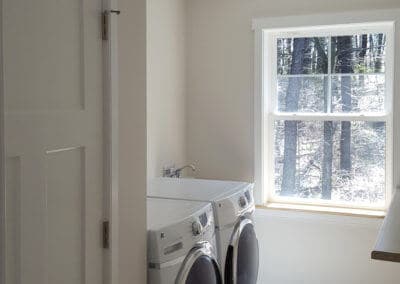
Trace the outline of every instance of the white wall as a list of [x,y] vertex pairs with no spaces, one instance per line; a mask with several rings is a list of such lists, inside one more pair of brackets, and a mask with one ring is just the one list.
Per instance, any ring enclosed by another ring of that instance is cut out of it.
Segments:
[[118,52],[119,74],[119,182],[120,189],[119,196],[119,284],[137,284],[146,283],[146,198],[146,0],[119,0],[118,7],[122,12],[118,18]]
[[[332,1],[310,0],[283,0],[277,1],[255,0],[188,0],[187,65],[186,136],[188,161],[195,161],[198,166],[197,177],[253,181],[254,174],[253,103],[253,72],[254,40],[251,24],[252,18],[301,14],[320,13],[400,7],[400,0],[338,0]],[[322,283],[359,284],[400,283],[400,264],[385,263],[370,260],[370,252],[377,235],[380,220],[361,218],[342,217],[294,212],[282,212],[278,214],[273,211],[257,210],[256,219],[261,248],[260,283],[287,284],[318,284]]]
[[185,39],[186,25],[185,18],[186,0],[148,0],[147,22],[148,26],[147,37],[148,48],[147,59],[147,104],[148,146],[148,177],[161,176],[163,166],[173,165],[180,166],[186,162],[185,133],[185,76],[186,58]]
[[374,244],[381,220],[346,216],[321,215],[310,213],[275,211],[257,210],[255,219],[259,237],[261,259],[259,284],[265,284],[269,283],[277,284],[395,284],[400,282],[400,264],[373,260],[370,259],[370,251]]
[[186,128],[187,146],[187,161],[196,161],[198,165],[197,176],[202,177],[253,181],[254,170],[253,161],[254,146],[253,135],[253,70],[254,40],[251,28],[251,20],[256,17],[262,17],[329,12],[337,12],[350,10],[400,7],[400,0],[336,0],[332,1],[310,0],[281,0],[277,1],[267,0],[188,0],[188,51],[187,106],[186,110],[188,123]]

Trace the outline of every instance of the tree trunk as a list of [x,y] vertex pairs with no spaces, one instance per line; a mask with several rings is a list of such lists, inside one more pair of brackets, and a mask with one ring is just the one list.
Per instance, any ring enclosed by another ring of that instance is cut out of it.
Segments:
[[361,51],[359,52],[359,56],[362,61],[365,57],[367,49],[368,37],[368,35],[367,34],[363,34],[361,38]]
[[333,134],[334,130],[332,121],[324,121],[324,141],[323,150],[322,173],[322,190],[321,195],[322,199],[331,200],[332,184],[332,172],[333,150]]
[[[324,121],[323,130],[323,155],[321,171],[322,171],[321,176],[322,183],[321,192],[321,198],[329,200],[331,199],[332,185],[332,174],[333,152],[333,138],[334,130],[332,121]],[[325,104],[324,102],[325,111],[328,112],[328,103],[327,98],[329,83],[328,78],[324,78],[324,82]]]
[[[333,134],[334,130],[332,121],[324,121],[323,154],[322,164],[321,171],[321,182],[322,186],[321,191],[321,197],[324,199],[331,199],[332,183],[332,174],[333,152]],[[323,73],[327,72],[328,68],[328,57],[325,52],[318,38],[314,38],[318,52],[318,56],[322,56],[321,57],[323,61],[322,68]],[[325,96],[324,107],[325,112],[328,112],[328,87],[329,81],[326,76],[324,79],[324,92]]]
[[[296,170],[297,139],[297,133],[298,121],[285,121],[284,126],[284,149],[283,172],[283,176],[281,188],[281,195],[291,195],[295,192]],[[293,45],[293,58],[291,66],[290,74],[301,74],[303,70],[304,59],[305,57],[305,52],[309,44],[309,39],[305,38],[295,38]],[[287,92],[285,100],[286,107],[286,111],[290,112],[294,112],[298,110],[298,104],[301,85],[301,78],[295,77],[290,77],[289,80]]]
[[[342,121],[341,124],[340,152],[340,167],[341,171],[345,176],[349,177],[352,165],[351,156],[351,121]],[[339,61],[338,72],[341,73],[348,74],[353,73],[352,60],[352,37],[348,36],[342,36],[344,37],[339,37],[337,42],[338,46],[338,63]],[[345,112],[351,112],[351,76],[345,76],[341,78],[341,89],[342,111]]]
[[384,38],[383,34],[378,34],[377,39],[377,54],[375,60],[375,73],[379,73],[384,71],[383,57],[383,53],[384,47],[383,49],[384,42]]

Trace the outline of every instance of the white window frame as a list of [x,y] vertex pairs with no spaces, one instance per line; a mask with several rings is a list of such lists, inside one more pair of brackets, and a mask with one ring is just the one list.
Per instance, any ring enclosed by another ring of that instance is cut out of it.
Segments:
[[[329,208],[329,212],[340,212],[344,209],[353,209],[379,211],[386,211],[393,194],[393,189],[399,182],[399,177],[392,174],[399,171],[399,151],[393,142],[399,136],[398,129],[399,124],[393,121],[394,110],[400,110],[399,101],[395,95],[399,88],[394,83],[399,81],[400,77],[398,73],[399,60],[395,55],[395,49],[400,44],[393,39],[399,37],[400,9],[388,11],[384,10],[376,11],[333,14],[284,17],[278,18],[257,19],[253,20],[253,28],[255,32],[255,110],[255,197],[258,205],[278,204],[279,209],[287,205],[288,209],[298,204],[302,209],[314,206]],[[385,167],[386,177],[386,201],[384,207],[365,206],[334,203],[318,200],[290,199],[274,196],[275,189],[273,171],[273,122],[278,119],[293,120],[339,120],[386,121],[386,163]],[[386,70],[386,90],[385,109],[384,113],[366,115],[339,113],[325,115],[309,113],[281,113],[276,110],[276,44],[272,44],[284,33],[287,36],[331,36],[346,35],[375,32],[386,33],[387,37]]]

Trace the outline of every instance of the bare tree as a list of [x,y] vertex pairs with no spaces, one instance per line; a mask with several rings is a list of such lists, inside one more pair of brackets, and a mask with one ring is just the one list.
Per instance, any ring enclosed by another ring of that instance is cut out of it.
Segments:
[[[321,192],[321,197],[324,199],[331,199],[332,185],[332,173],[333,151],[333,132],[334,130],[332,121],[324,121],[323,130],[323,155],[321,171],[321,181],[322,185]],[[324,74],[329,67],[328,61],[328,57],[319,39],[320,38],[314,38],[318,56],[322,59],[321,70]],[[328,104],[329,104],[327,96],[328,92],[328,86],[329,82],[327,76],[324,79],[324,92],[325,96],[324,103],[324,108],[325,112],[328,112]]]
[[[337,72],[343,74],[349,74],[353,73],[353,64],[352,56],[353,52],[352,37],[350,36],[342,36],[337,38]],[[340,151],[340,168],[345,177],[349,177],[352,165],[351,156],[351,121],[342,121],[341,124]],[[352,107],[351,92],[351,76],[341,76],[341,90],[342,112],[350,112]]]
[[384,62],[383,58],[384,48],[383,49],[385,38],[383,34],[378,34],[377,37],[377,55],[375,61],[375,71],[376,73],[383,72],[384,66]]
[[[281,190],[281,195],[292,195],[295,189],[296,173],[297,136],[298,121],[285,121],[284,126],[284,148],[283,171],[283,176]],[[302,74],[306,50],[309,45],[310,39],[306,38],[295,38],[293,41],[293,49],[290,73],[291,75]],[[290,112],[294,112],[298,110],[298,105],[302,79],[299,77],[290,77],[288,85],[287,92],[285,99],[286,111]]]

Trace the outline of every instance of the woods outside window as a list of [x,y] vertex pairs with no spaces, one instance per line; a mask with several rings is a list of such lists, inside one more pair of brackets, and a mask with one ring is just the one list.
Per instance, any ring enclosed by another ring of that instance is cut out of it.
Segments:
[[387,205],[392,182],[392,117],[393,69],[392,42],[393,32],[391,23],[326,26],[273,30],[263,30],[263,49],[264,127],[264,170],[266,197],[268,202],[288,203],[383,210]]

